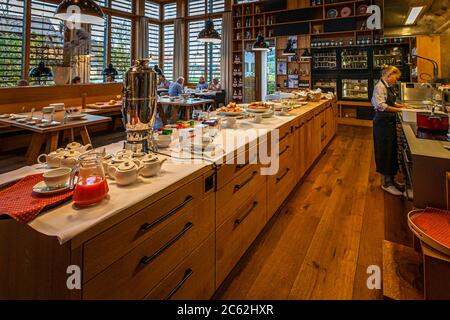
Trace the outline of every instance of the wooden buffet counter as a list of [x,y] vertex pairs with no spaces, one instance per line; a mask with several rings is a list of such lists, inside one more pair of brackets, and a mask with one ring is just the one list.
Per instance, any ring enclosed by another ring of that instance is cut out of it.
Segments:
[[[169,168],[166,175],[171,185],[163,185],[143,199],[127,205],[122,209],[109,212],[99,212],[102,206],[91,213],[101,216],[95,223],[87,223],[89,213],[76,212],[70,205],[43,214],[27,225],[8,219],[0,220],[0,299],[18,298],[35,299],[57,298],[62,299],[209,299],[223,282],[258,235],[329,143],[336,133],[336,107],[332,101],[316,102],[291,112],[292,116],[278,117],[272,129],[278,129],[279,170],[275,175],[261,175],[262,164],[253,164],[246,156],[246,162],[239,164],[206,164],[189,167],[181,178],[176,178],[175,166]],[[55,236],[62,230],[44,233],[38,231],[58,229],[52,223],[62,218],[67,219],[72,218],[83,226],[64,238]],[[66,269],[72,265],[79,266],[81,271],[81,289],[68,290],[66,282],[69,276]],[[241,150],[247,154],[260,143],[269,143],[269,139],[258,139],[256,145],[245,145]],[[238,151],[234,149],[234,156],[239,157]],[[110,195],[113,202],[114,187]],[[151,183],[146,190],[153,188]]]

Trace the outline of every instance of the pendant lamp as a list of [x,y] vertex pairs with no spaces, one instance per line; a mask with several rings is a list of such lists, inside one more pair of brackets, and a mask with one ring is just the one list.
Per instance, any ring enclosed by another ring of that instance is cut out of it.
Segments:
[[102,10],[98,4],[93,0],[63,0],[58,6],[55,13],[55,17],[65,21],[69,21],[75,23],[98,24],[104,24],[104,15]]

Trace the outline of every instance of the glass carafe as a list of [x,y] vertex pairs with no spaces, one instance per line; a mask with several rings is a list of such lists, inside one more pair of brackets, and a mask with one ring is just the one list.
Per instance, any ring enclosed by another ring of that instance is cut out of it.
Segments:
[[78,177],[73,196],[73,201],[78,206],[90,206],[103,200],[107,194],[109,190],[102,163],[103,154],[101,153],[90,152],[81,156],[79,159],[79,164],[73,174],[78,176]]

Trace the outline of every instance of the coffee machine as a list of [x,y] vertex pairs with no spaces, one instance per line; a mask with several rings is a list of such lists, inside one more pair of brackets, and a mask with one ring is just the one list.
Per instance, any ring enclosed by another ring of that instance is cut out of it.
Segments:
[[157,110],[157,74],[152,68],[148,66],[148,59],[138,59],[133,66],[128,69],[124,77],[122,114],[127,136],[125,145],[125,149],[138,153],[142,152],[147,153],[152,151],[156,151],[156,145],[153,138],[153,130],[155,122]]

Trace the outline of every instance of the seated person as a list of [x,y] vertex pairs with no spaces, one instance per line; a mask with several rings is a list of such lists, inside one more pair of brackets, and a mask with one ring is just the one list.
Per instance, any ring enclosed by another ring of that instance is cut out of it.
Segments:
[[183,92],[184,77],[179,77],[175,83],[170,84],[168,93],[169,93],[170,96],[178,96],[182,94]]
[[114,75],[107,75],[106,77],[106,81],[104,82],[110,83],[115,82],[115,78]]
[[199,83],[197,84],[196,89],[197,91],[206,90],[208,89],[208,84],[206,82],[204,77],[200,77],[199,79]]
[[208,89],[212,91],[222,91],[221,85],[219,84],[219,80],[216,78],[214,78],[212,82],[210,84]]
[[166,78],[165,76],[161,74],[160,76],[159,74],[159,78],[158,89],[168,89],[170,85],[170,83]]
[[81,78],[78,76],[76,76],[72,79],[71,84],[80,84],[81,82]]
[[18,80],[16,84],[16,86],[21,86],[19,87],[27,86],[29,85],[28,81],[24,79],[20,79],[22,80]]

